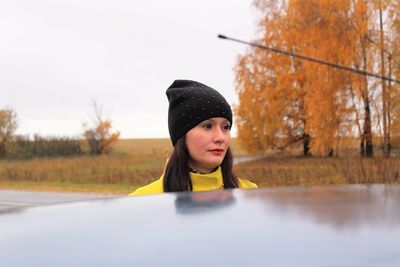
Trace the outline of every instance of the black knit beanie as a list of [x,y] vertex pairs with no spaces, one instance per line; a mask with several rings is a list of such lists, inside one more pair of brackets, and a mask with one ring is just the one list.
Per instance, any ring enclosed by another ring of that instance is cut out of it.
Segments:
[[203,121],[215,117],[223,117],[229,120],[232,126],[232,112],[230,106],[222,95],[214,89],[198,82],[189,80],[175,80],[166,92],[169,101],[168,122],[170,137],[174,147],[178,139],[186,134],[191,129]]

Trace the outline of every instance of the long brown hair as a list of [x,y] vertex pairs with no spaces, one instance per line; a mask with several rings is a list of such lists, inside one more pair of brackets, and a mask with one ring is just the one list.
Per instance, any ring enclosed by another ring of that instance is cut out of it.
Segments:
[[[163,186],[164,192],[172,192],[189,191],[193,191],[193,186],[190,175],[189,170],[189,162],[190,156],[185,142],[185,138],[184,136],[177,140],[175,145],[170,158],[167,164],[163,180]],[[233,165],[233,157],[230,148],[228,148],[225,156],[221,164],[221,168],[224,186],[225,189],[238,187],[238,178],[234,174],[232,169]]]

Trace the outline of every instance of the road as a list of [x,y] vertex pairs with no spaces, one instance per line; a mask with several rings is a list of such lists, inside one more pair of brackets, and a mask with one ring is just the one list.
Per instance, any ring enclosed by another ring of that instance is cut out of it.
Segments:
[[0,190],[0,213],[6,212],[10,210],[26,207],[35,206],[54,204],[86,200],[103,198],[107,198],[118,197],[118,195],[110,195],[82,193],[76,193],[54,192],[36,192],[28,191],[6,190]]

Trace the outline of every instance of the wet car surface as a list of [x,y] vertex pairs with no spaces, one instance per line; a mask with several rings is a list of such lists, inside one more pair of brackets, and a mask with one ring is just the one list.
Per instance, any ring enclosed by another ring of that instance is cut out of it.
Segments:
[[251,190],[240,189],[210,192],[186,193],[173,193],[149,196],[113,198],[11,210],[0,215],[0,259],[2,267],[11,266],[396,266],[400,266],[400,185],[344,185],[338,186],[286,187]]

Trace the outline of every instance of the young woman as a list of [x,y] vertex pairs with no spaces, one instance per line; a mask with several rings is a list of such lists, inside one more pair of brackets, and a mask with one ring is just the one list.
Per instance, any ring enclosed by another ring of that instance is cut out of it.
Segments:
[[133,196],[166,192],[219,190],[231,188],[257,188],[255,184],[247,180],[237,178],[232,172],[233,158],[230,148],[231,141],[230,130],[232,126],[232,112],[229,105],[222,95],[215,90],[199,82],[187,80],[175,80],[166,92],[169,101],[168,122],[170,137],[174,147],[171,156],[167,162],[164,173],[161,178],[150,184],[139,188],[129,195]]

